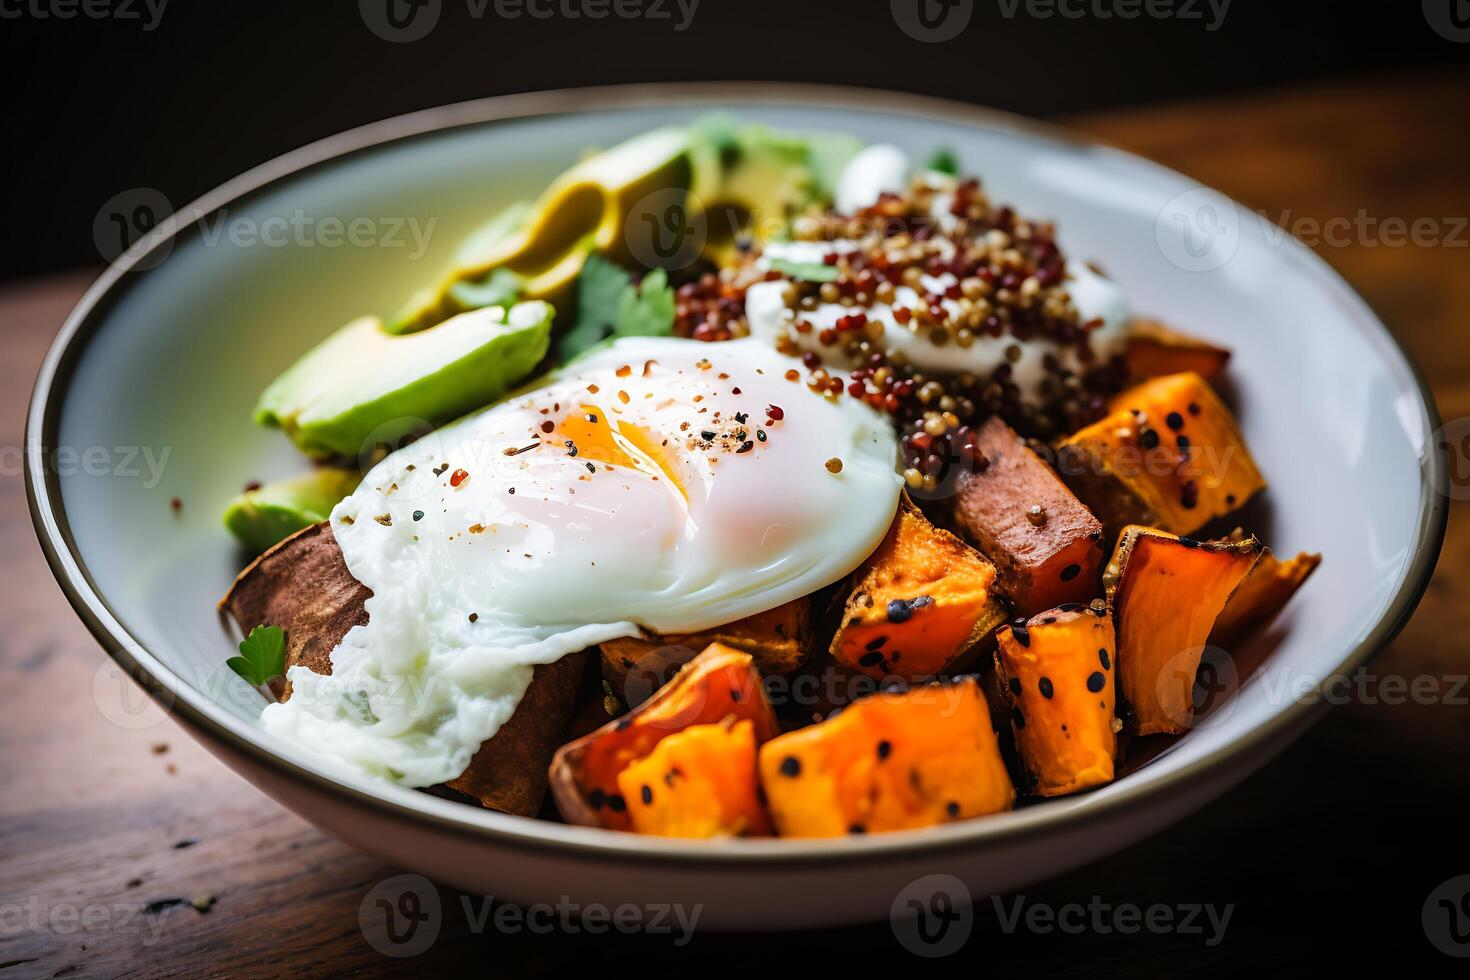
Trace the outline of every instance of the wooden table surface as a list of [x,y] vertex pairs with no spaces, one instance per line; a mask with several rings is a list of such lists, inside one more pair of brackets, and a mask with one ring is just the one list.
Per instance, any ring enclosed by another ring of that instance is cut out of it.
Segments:
[[[436,945],[415,960],[385,959],[363,939],[358,909],[371,886],[399,871],[328,838],[230,773],[166,717],[140,731],[112,724],[93,685],[106,658],[71,612],[42,559],[28,517],[18,463],[25,403],[42,353],[91,276],[77,273],[0,289],[0,450],[0,969],[0,980],[23,976],[206,976],[413,973],[456,966],[527,976],[570,970],[591,956],[601,969],[664,975],[736,956],[761,971],[776,961],[820,968],[874,964],[921,965],[896,942],[888,924],[759,940],[698,932],[681,948],[666,936],[475,934],[454,893],[444,889],[445,924]],[[1236,972],[1259,963],[1363,962],[1387,954],[1417,973],[1457,966],[1426,940],[1420,909],[1436,884],[1470,870],[1464,823],[1470,794],[1470,688],[1434,704],[1355,703],[1340,707],[1253,778],[1188,820],[1142,844],[1025,892],[1026,904],[1233,905],[1223,940],[1210,947],[1204,935],[1005,931],[990,901],[976,907],[974,936],[952,960],[997,976],[1061,973],[1097,977],[1182,969]],[[1370,237],[1318,247],[1394,328],[1424,368],[1445,420],[1470,417],[1470,232],[1470,136],[1462,112],[1470,102],[1470,72],[1376,78],[1082,117],[1065,122],[1183,171],[1274,217],[1323,222],[1332,218],[1433,219],[1443,244],[1394,246]],[[1455,501],[1439,569],[1414,619],[1374,666],[1379,676],[1430,677],[1451,692],[1470,672],[1470,505]]]

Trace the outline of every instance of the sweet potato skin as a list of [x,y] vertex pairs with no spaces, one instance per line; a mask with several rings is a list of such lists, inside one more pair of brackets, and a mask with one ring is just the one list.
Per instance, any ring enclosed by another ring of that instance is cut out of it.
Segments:
[[998,588],[1008,597],[1018,615],[1028,615],[1069,602],[1085,602],[1100,592],[1099,578],[1104,558],[1101,523],[1003,420],[994,415],[976,430],[977,447],[986,462],[982,469],[960,475],[951,505],[951,521],[962,536],[974,544],[996,567]]
[[1058,467],[1063,478],[1113,535],[1129,524],[1144,524],[1184,536],[1243,505],[1266,486],[1227,407],[1198,373],[1186,372],[1152,379],[1121,394],[1111,403],[1109,415],[1062,440],[1058,447]]
[[1188,371],[1192,371],[1207,379],[1213,379],[1223,372],[1230,356],[1230,350],[1172,329],[1157,321],[1136,318],[1132,323],[1125,354],[1126,363],[1130,377],[1137,380]]
[[1284,561],[1267,551],[1231,595],[1214,625],[1209,642],[1226,649],[1234,649],[1254,632],[1264,628],[1278,615],[1297,591],[1321,563],[1322,555],[1313,553],[1300,553]]
[[722,722],[688,727],[661,740],[649,755],[636,761],[619,773],[616,781],[626,802],[634,833],[690,838],[770,835],[770,826],[762,797],[757,769],[757,746],[752,722],[727,717]]
[[1263,550],[1258,540],[1198,542],[1152,528],[1131,525],[1123,531],[1105,576],[1116,624],[1118,676],[1124,726],[1132,734],[1183,734],[1192,724],[1194,676],[1215,622],[1233,589],[1245,578]]
[[796,670],[806,661],[812,645],[811,602],[809,597],[802,598],[720,627],[698,633],[646,638],[619,638],[600,645],[603,677],[612,693],[631,708],[640,704],[672,676],[673,672],[710,645],[716,643],[749,653],[762,674],[784,674]]
[[934,527],[905,496],[889,532],[872,556],[859,568],[828,651],[840,666],[877,677],[928,678],[964,667],[972,654],[1005,619],[1005,611],[995,592],[996,569],[985,557],[948,531]]
[[780,837],[830,837],[922,827],[1003,811],[1013,807],[1016,792],[1004,764],[979,678],[969,676],[918,686],[903,692],[879,692],[857,701],[835,717],[766,742],[760,749],[760,774],[772,820]]
[[622,830],[634,829],[626,801],[617,783],[618,775],[631,764],[648,756],[664,738],[693,726],[720,723],[727,718],[749,721],[758,744],[776,735],[779,729],[750,654],[714,643],[683,667],[679,673],[641,706],[584,737],[560,747],[552,758],[549,775],[552,792],[561,816],[570,823]]
[[1026,774],[1025,791],[1038,796],[1065,795],[1112,781],[1117,748],[1114,679],[1116,648],[1112,619],[1106,611],[1069,606],[1037,614],[1022,624],[1012,624],[999,630],[995,657],[997,689],[1006,700],[1013,737]]
[[[245,633],[258,624],[282,627],[286,643],[286,667],[303,666],[316,673],[331,674],[330,654],[350,628],[369,621],[364,604],[372,592],[351,576],[327,521],[306,528],[267,550],[240,574],[220,604]],[[586,655],[581,651],[535,669],[531,683],[512,717],[476,752],[465,772],[445,785],[492,809],[529,817],[539,810],[547,789],[546,767],[573,709]],[[290,697],[289,684],[277,692],[282,701]]]

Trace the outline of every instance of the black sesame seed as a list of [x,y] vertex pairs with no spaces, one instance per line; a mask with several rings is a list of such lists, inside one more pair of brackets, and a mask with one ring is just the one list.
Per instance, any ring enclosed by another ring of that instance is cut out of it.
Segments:
[[1081,564],[1073,563],[1066,566],[1059,575],[1063,582],[1074,580],[1081,571]]
[[946,805],[946,813],[952,818],[957,817],[960,812],[960,804],[955,801],[949,801]]
[[1187,453],[1190,449],[1192,444],[1188,436],[1180,434],[1176,440],[1176,444],[1181,453]]
[[782,775],[793,778],[799,775],[801,770],[801,765],[799,760],[793,756],[786,756],[780,763],[779,771]]
[[877,755],[880,760],[886,760],[891,753],[892,747],[891,742],[887,740],[881,740],[877,745]]
[[412,519],[417,522],[422,520],[426,514],[421,510],[415,510],[412,515]]
[[1069,613],[1081,611],[1084,607],[1082,603],[1072,602],[1061,604],[1057,607],[1060,612]]
[[877,650],[863,654],[859,659],[857,664],[861,667],[867,668],[880,665],[883,661],[883,654]]
[[1187,536],[1182,536],[1178,539],[1180,544],[1187,548],[1198,548],[1201,543],[1197,540]]
[[1165,419],[1165,422],[1169,429],[1176,432],[1183,428],[1184,422],[1183,417],[1177,412],[1169,412]]
[[653,798],[653,793],[651,787],[644,785],[641,788],[641,798],[644,805],[651,805]]
[[613,812],[620,813],[625,812],[627,807],[625,799],[619,794],[610,794],[607,799],[608,806]]
[[1106,680],[1104,675],[1100,672],[1092,672],[1087,679],[1087,687],[1090,692],[1097,693],[1101,691],[1105,685]]
[[756,435],[759,442],[763,442],[767,441],[767,435],[763,429],[757,429]]
[[1198,416],[1201,412],[1201,408],[1197,402],[1191,402],[1188,406],[1188,411],[1191,415]]
[[1008,686],[1013,695],[1019,695],[1023,689],[1019,678],[1012,677],[1010,680]]
[[848,829],[849,833],[857,835],[864,834],[867,832],[866,828],[863,824],[855,823],[850,825]]
[[730,695],[733,703],[741,703],[743,695],[741,691],[737,688],[731,688]]
[[705,430],[700,433],[702,440],[707,441],[713,441],[716,436],[716,432]]
[[736,451],[739,454],[747,453],[753,449],[754,445],[753,441],[745,440]]
[[886,642],[887,638],[886,635],[880,635],[866,644],[864,649],[871,651],[881,649]]
[[607,795],[601,788],[595,788],[588,793],[587,801],[593,809],[601,809],[607,802]]
[[1038,688],[1043,697],[1049,700],[1053,698],[1054,690],[1052,681],[1046,677],[1041,677],[1038,683]]
[[1146,450],[1151,450],[1158,447],[1160,443],[1160,438],[1157,432],[1151,428],[1142,430],[1139,435],[1139,445]]
[[1021,646],[1029,648],[1030,642],[1029,631],[1023,623],[1018,624],[1013,624],[1011,628],[1013,637]]
[[1111,658],[1106,648],[1099,648],[1098,652],[1100,664],[1105,671],[1111,668]]
[[1011,713],[1011,720],[1014,727],[1018,729],[1024,729],[1025,725],[1025,720],[1024,716],[1018,707],[1013,707]]

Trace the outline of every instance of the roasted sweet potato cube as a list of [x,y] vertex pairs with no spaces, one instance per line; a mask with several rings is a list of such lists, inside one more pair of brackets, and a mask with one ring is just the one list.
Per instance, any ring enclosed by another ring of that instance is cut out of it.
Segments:
[[875,676],[926,678],[963,667],[969,654],[1003,622],[1006,614],[995,592],[996,569],[984,556],[952,534],[932,525],[919,509],[905,498],[884,541],[857,572],[829,650],[840,665]]
[[922,685],[903,692],[880,692],[861,699],[829,720],[785,734],[764,744],[758,754],[761,779],[777,835],[793,837],[830,837],[928,826],[1008,810],[1014,805],[1015,790],[1005,766],[978,677],[968,677]]
[[1060,796],[1112,781],[1119,725],[1115,713],[1114,670],[1116,651],[1113,624],[1106,610],[1071,605],[1037,614],[1022,623],[1009,624],[998,632],[995,658],[997,687],[1009,705],[1009,718],[1016,747],[1027,776],[1022,791],[1039,796]]
[[1230,595],[1249,572],[1264,549],[1256,538],[1201,542],[1152,528],[1131,525],[1122,532],[1105,575],[1117,631],[1117,664],[1122,720],[1131,734],[1183,733],[1192,725],[1194,678],[1214,625]]
[[1110,535],[1129,524],[1144,524],[1179,534],[1191,534],[1211,520],[1234,511],[1266,486],[1228,409],[1201,376],[1191,371],[1153,379],[1116,396],[1108,416],[1064,439],[1058,448],[1057,468],[1070,487],[1103,522]]
[[677,669],[711,644],[716,643],[749,653],[762,674],[783,674],[798,669],[806,659],[812,644],[809,596],[796,600],[723,626],[693,634],[624,638],[601,643],[603,677],[613,694],[630,706],[637,706],[673,675]]
[[1223,371],[1230,356],[1228,349],[1174,330],[1156,321],[1134,319],[1128,339],[1125,356],[1129,374],[1132,379],[1138,381],[1158,376],[1192,371],[1207,379],[1213,379]]
[[727,719],[748,721],[757,744],[775,736],[779,729],[759,676],[750,654],[713,643],[639,708],[558,749],[550,765],[550,785],[560,813],[570,823],[631,831],[633,824],[617,777],[629,766],[651,754],[664,738],[694,726],[720,723]]
[[996,565],[998,589],[1010,600],[1016,613],[1024,615],[1070,602],[1084,602],[1100,593],[1100,576],[1103,560],[1102,525],[1049,468],[1000,417],[992,417],[977,429],[976,440],[984,465],[961,475],[951,507],[954,527]]
[[1235,648],[1253,633],[1265,628],[1280,612],[1321,562],[1321,554],[1303,553],[1284,561],[1267,551],[1231,595],[1216,622],[1210,637],[1211,644],[1227,649]]
[[761,794],[757,766],[757,745],[752,722],[727,718],[718,723],[692,726],[662,739],[650,754],[626,767],[617,777],[620,793],[626,801],[634,832],[645,834],[689,838],[769,835],[770,827]]

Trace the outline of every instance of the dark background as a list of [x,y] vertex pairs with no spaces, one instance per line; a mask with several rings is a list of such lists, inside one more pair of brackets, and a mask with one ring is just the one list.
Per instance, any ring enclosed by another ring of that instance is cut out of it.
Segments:
[[[401,44],[373,33],[357,0],[169,0],[154,25],[143,0],[0,0],[0,77],[4,77],[5,151],[0,156],[9,233],[0,237],[0,279],[101,262],[91,225],[107,198],[134,187],[157,188],[176,208],[248,168],[324,135],[410,110],[489,95],[559,87],[687,79],[794,80],[882,87],[944,96],[1045,117],[1091,109],[1266,87],[1287,81],[1465,62],[1470,48],[1435,33],[1419,1],[1233,0],[1214,31],[1209,0],[1171,0],[1195,16],[1108,18],[1091,11],[1098,0],[1062,0],[1085,15],[1037,17],[1007,0],[968,0],[972,17],[957,38],[942,42],[918,42],[899,28],[888,0],[700,0],[685,31],[676,0],[658,0],[667,18],[498,17],[493,0],[415,0],[440,5],[440,18],[425,38]],[[83,1],[117,12],[107,17],[55,15]],[[1444,106],[1446,125],[1463,125],[1466,106]],[[409,0],[362,0],[379,8]],[[582,0],[530,0],[555,6]]]

